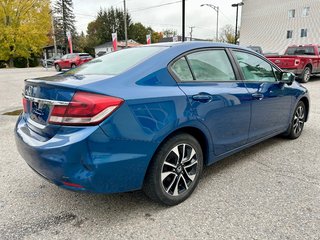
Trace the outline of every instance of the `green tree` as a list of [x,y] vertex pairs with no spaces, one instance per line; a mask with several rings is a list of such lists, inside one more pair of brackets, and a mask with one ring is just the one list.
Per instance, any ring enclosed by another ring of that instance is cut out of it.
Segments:
[[9,66],[13,67],[13,59],[16,57],[22,57],[28,60],[32,54],[39,54],[42,48],[48,41],[48,32],[50,32],[50,21],[51,17],[50,12],[50,0],[34,0],[30,1],[12,0],[0,0],[0,60],[9,61]]
[[[87,28],[88,42],[89,46],[92,47],[112,40],[111,34],[117,31],[118,40],[125,40],[124,23],[124,13],[121,9],[111,7],[107,11],[106,9],[102,9],[98,12],[97,17],[94,21],[89,23]],[[127,26],[130,26],[131,22],[131,18],[128,13],[126,17],[127,22]]]
[[129,27],[128,35],[130,39],[132,39],[139,43],[144,44],[146,44],[146,35],[151,34],[152,34],[153,30],[150,28],[146,28],[143,24],[139,23],[133,23],[135,24],[131,24]]
[[68,54],[68,45],[67,32],[71,31],[70,32],[73,37],[76,38],[75,17],[74,13],[73,12],[73,4],[72,0],[56,0],[56,1],[53,8],[54,16],[55,33],[56,37],[57,44],[64,46],[65,46],[67,52]]

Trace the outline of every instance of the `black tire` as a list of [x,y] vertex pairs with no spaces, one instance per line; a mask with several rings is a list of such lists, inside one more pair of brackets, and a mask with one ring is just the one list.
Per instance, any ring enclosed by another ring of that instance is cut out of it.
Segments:
[[188,134],[182,133],[172,137],[159,147],[151,162],[146,175],[143,188],[144,193],[149,197],[154,200],[161,203],[172,206],[180,203],[187,199],[192,193],[198,184],[203,168],[203,155],[201,147],[198,141],[192,136]]
[[301,76],[301,82],[303,83],[307,83],[310,79],[311,75],[312,71],[311,73],[311,68],[307,66],[307,68],[306,66]]
[[301,134],[302,133],[306,117],[306,111],[305,104],[301,101],[299,101],[294,111],[289,128],[288,129],[283,135],[284,136],[290,139],[294,139],[298,138]]
[[59,64],[55,64],[55,68],[57,72],[60,72],[61,70],[61,68]]
[[71,69],[76,68],[76,64],[72,63],[71,65]]

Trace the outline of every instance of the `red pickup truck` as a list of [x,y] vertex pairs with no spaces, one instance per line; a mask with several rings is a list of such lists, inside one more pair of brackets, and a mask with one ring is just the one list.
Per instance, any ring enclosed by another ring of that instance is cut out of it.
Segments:
[[313,74],[317,74],[320,73],[320,45],[316,45],[312,44],[313,45],[309,45],[289,46],[285,52],[285,54],[281,56],[273,56],[271,55],[266,57],[281,68],[288,71],[295,73],[300,80],[304,83],[308,82],[310,78]]

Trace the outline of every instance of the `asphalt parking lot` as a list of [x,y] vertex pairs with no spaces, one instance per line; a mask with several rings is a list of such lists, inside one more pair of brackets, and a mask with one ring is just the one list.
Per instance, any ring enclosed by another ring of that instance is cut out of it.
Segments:
[[187,201],[175,207],[165,207],[152,202],[140,192],[127,193],[111,195],[101,195],[72,192],[61,189],[47,182],[35,174],[18,154],[14,141],[13,130],[17,116],[9,116],[4,114],[21,108],[21,90],[25,78],[57,74],[51,69],[34,68],[36,69],[0,69],[0,183],[0,239],[203,239],[320,239],[320,106],[320,77],[313,78],[305,86],[309,89],[312,103],[310,117],[300,138],[292,141],[276,137],[266,141],[221,161],[206,169],[197,189]]

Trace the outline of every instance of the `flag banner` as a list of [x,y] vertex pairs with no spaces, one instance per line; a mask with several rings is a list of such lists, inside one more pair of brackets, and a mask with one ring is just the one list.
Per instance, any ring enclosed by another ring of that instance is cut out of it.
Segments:
[[73,53],[73,49],[72,40],[71,32],[69,31],[65,34],[67,34],[68,43],[69,45],[70,53]]
[[117,51],[117,33],[112,33],[112,42],[114,51]]
[[151,35],[149,34],[150,35],[146,35],[146,40],[147,44],[151,44]]

